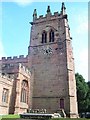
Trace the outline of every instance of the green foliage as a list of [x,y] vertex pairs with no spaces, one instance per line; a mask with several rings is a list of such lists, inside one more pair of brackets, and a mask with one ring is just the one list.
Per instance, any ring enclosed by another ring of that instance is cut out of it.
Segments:
[[88,112],[90,111],[90,85],[89,84],[85,82],[85,80],[82,75],[81,75],[78,73],[76,73],[75,76],[76,80],[77,92],[78,108],[79,112],[80,113],[89,111]]
[[87,83],[89,88],[87,96],[88,107],[87,111],[89,111],[90,113],[90,82]]

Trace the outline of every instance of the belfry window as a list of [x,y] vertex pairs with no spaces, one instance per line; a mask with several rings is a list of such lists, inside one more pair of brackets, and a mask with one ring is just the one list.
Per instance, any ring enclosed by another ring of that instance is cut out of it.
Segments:
[[47,43],[47,33],[44,31],[43,30],[42,37],[42,43]]
[[27,103],[28,95],[28,84],[26,80],[23,80],[21,86],[21,102]]
[[54,32],[51,28],[51,30],[49,34],[49,42],[54,42]]

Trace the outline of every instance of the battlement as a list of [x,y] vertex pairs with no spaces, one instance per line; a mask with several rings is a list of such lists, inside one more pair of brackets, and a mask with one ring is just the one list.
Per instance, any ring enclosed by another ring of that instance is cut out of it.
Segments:
[[4,61],[10,60],[14,60],[18,59],[16,60],[21,59],[27,59],[28,55],[27,56],[21,55],[17,56],[10,57],[12,56],[8,57],[2,57],[1,61],[2,60],[6,60]]
[[26,66],[27,66],[28,62],[28,54],[27,56],[21,55],[20,56],[6,57],[2,57],[1,61],[0,59],[0,64],[14,64],[21,63]]
[[60,16],[62,14],[58,13],[58,11],[56,12],[53,13],[55,14],[46,14],[45,16],[41,15],[35,20],[43,19],[49,16],[52,17]]
[[50,20],[48,19],[52,20],[58,18],[65,18],[63,17],[66,13],[65,12],[65,8],[66,10],[64,3],[62,1],[62,5],[60,13],[58,12],[54,12],[54,13],[53,15],[50,9],[50,6],[47,7],[47,12],[45,16],[41,15],[38,17],[37,16],[37,11],[38,10],[34,9],[33,16],[33,22],[31,22],[31,25],[33,25],[33,23],[39,22],[43,22],[45,20],[46,22],[47,19]]
[[54,12],[54,14],[46,14],[45,16],[41,15],[33,20],[34,21],[29,23],[32,25],[35,23],[42,22],[43,22],[47,20],[47,19],[50,20],[48,19],[53,20],[57,18],[55,17],[59,18],[63,18],[61,14],[62,13]]

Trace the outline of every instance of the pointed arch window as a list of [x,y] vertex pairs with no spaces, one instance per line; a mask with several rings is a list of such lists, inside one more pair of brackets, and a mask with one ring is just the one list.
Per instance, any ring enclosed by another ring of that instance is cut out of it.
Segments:
[[49,34],[49,42],[54,42],[54,32],[51,28],[51,30]]
[[28,82],[25,80],[23,80],[21,86],[21,102],[27,103],[28,101],[27,102],[28,98]]
[[2,97],[2,102],[8,103],[9,90],[5,88],[3,88]]
[[42,36],[42,43],[47,43],[47,35],[46,31],[43,31]]

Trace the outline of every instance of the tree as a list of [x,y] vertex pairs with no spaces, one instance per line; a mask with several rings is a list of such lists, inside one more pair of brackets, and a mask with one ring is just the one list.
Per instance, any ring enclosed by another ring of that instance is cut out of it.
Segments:
[[79,113],[86,112],[88,109],[90,101],[89,97],[90,93],[89,95],[90,92],[88,91],[90,90],[88,84],[86,83],[84,78],[83,77],[83,76],[78,73],[76,73],[75,76],[76,80],[77,92],[78,108]]
[[87,111],[90,112],[90,82],[87,83],[89,88],[87,96],[88,106]]

